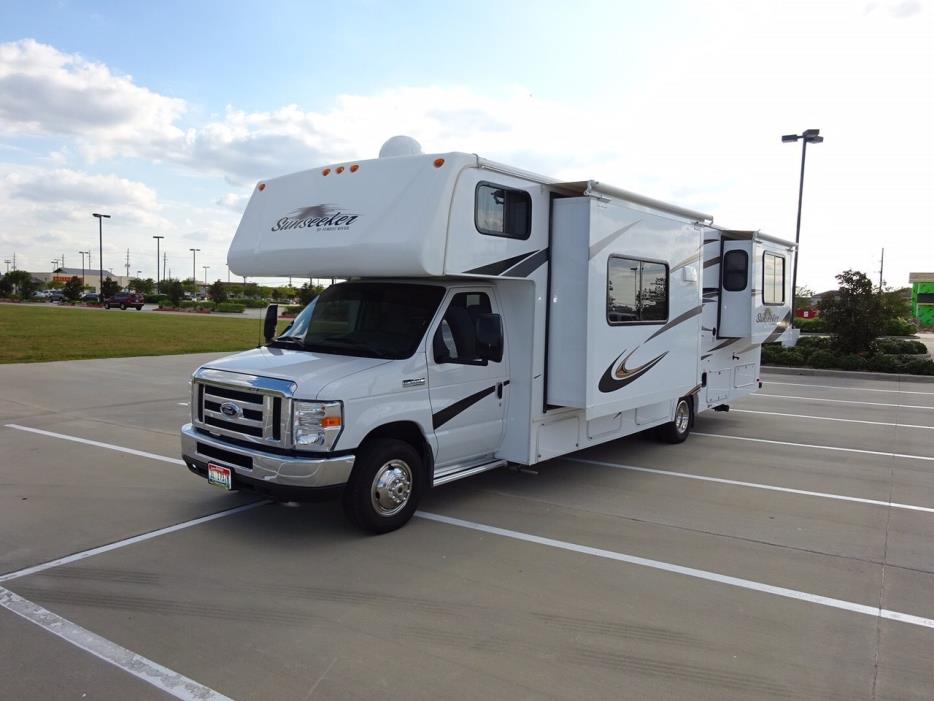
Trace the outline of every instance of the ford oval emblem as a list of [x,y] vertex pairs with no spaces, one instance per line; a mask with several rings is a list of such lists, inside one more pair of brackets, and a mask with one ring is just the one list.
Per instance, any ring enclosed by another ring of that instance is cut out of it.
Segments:
[[220,405],[220,412],[228,417],[233,418],[238,417],[242,415],[242,410],[240,406],[232,402],[225,402]]

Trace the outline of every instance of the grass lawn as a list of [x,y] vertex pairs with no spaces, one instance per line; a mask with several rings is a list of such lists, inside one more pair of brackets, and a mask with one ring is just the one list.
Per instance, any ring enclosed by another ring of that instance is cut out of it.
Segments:
[[184,316],[149,312],[46,308],[30,305],[4,305],[0,306],[0,363],[7,363],[210,352],[237,351],[255,347],[260,333],[261,320],[237,318],[209,318],[199,315]]

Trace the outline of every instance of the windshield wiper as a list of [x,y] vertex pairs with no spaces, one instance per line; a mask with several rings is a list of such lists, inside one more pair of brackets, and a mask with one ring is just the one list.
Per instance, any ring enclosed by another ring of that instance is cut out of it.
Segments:
[[292,336],[280,336],[280,337],[273,339],[268,345],[282,344],[291,347],[296,347],[305,348],[305,343],[301,338]]
[[368,352],[378,357],[382,357],[385,353],[383,350],[375,347],[365,341],[352,339],[342,336],[333,336],[320,339],[325,342],[345,344],[354,348]]

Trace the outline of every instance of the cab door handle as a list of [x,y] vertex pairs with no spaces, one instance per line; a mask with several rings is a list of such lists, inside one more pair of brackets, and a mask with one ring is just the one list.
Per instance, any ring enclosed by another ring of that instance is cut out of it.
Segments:
[[498,381],[496,389],[497,393],[497,397],[502,400],[503,394],[503,383]]

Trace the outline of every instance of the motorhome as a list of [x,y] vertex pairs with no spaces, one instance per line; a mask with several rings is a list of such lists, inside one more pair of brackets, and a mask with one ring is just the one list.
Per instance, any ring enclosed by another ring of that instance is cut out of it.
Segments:
[[427,489],[509,464],[530,465],[650,429],[667,442],[685,441],[698,412],[721,408],[759,387],[760,344],[781,339],[790,323],[792,243],[755,231],[719,229],[710,215],[589,180],[562,182],[464,153],[423,154],[410,139],[393,138],[376,159],[333,164],[257,183],[228,252],[228,264],[236,275],[340,278],[276,335],[274,309],[267,316],[264,346],[207,363],[192,375],[191,422],[181,428],[182,456],[191,471],[229,490],[252,490],[284,501],[340,496],[350,519],[368,531],[385,532],[405,524]]

